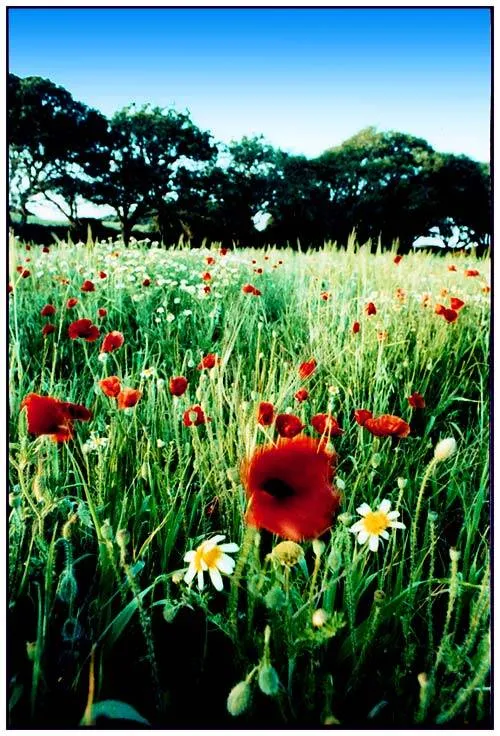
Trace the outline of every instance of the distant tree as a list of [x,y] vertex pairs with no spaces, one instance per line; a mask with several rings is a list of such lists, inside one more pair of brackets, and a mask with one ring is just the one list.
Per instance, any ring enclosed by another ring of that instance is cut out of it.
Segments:
[[[72,223],[75,219],[77,199],[80,194],[80,183],[86,179],[99,151],[100,145],[107,126],[106,119],[98,112],[75,100],[68,91],[46,79],[35,77],[20,78],[10,73],[8,84],[8,133],[9,153],[10,205],[19,211],[24,224],[29,213],[28,203],[36,195],[41,195],[55,205]],[[59,195],[67,206],[63,206],[55,194]]]
[[216,151],[209,134],[198,129],[188,114],[149,106],[138,108],[132,105],[116,113],[110,122],[106,147],[93,169],[94,181],[87,189],[87,199],[98,204],[109,204],[116,212],[121,224],[121,231],[125,244],[129,242],[132,228],[148,214],[156,218],[161,235],[165,239],[169,224],[176,217],[180,173],[185,168],[196,167],[196,162],[211,161]]

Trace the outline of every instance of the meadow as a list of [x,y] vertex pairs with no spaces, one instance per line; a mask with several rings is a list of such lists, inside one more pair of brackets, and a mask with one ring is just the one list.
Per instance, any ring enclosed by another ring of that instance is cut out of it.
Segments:
[[8,636],[9,722],[11,727],[143,726],[160,728],[487,727],[490,722],[489,434],[490,262],[466,251],[437,254],[421,251],[403,256],[357,244],[353,236],[343,249],[330,244],[314,251],[163,247],[142,240],[126,248],[118,240],[30,247],[11,238],[9,300],[10,481],[9,485]]

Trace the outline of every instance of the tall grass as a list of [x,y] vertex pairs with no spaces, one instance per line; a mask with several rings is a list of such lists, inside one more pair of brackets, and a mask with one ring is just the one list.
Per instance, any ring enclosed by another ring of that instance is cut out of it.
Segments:
[[[484,725],[489,719],[489,564],[488,441],[489,296],[484,291],[490,264],[467,254],[434,255],[415,251],[395,265],[392,252],[372,252],[351,242],[345,251],[329,245],[315,253],[240,250],[221,257],[217,249],[196,251],[89,242],[84,248],[61,244],[49,254],[11,242],[10,349],[11,466],[9,559],[11,726],[72,726],[105,717],[146,720],[157,727],[189,726],[407,726],[415,724]],[[279,412],[294,411],[307,425],[315,413],[332,411],[345,431],[335,442],[337,485],[342,488],[342,507],[322,545],[303,542],[304,557],[294,566],[285,566],[270,552],[280,539],[244,528],[246,501],[239,470],[243,458],[274,438],[273,429],[256,424],[258,402],[272,401]],[[84,404],[94,412],[90,424],[77,423],[75,440],[62,444],[29,436],[20,403],[30,391]],[[235,572],[222,593],[183,583],[184,554],[215,532],[240,545]],[[372,554],[349,530],[363,501],[374,507],[388,498],[406,525]],[[401,441],[374,437],[352,420],[353,410],[363,408],[412,420],[412,434]],[[67,324],[80,317],[90,317],[103,331],[121,330],[126,344],[102,362],[98,344],[68,339]],[[110,374],[144,393],[136,408],[121,411],[100,390],[96,381]],[[300,405],[293,396],[301,384],[297,365],[313,356],[319,367],[307,382],[310,398]],[[435,303],[447,304],[451,295],[466,302],[454,324],[433,312]],[[457,439],[458,451],[444,462],[432,463],[434,445],[445,436]],[[182,425],[183,411],[199,403],[212,421],[198,427]],[[47,302],[56,306],[55,332],[43,339],[41,309]],[[189,379],[187,394],[177,399],[168,392],[168,378],[181,375]],[[222,364],[208,372],[196,369],[201,356],[217,352]],[[426,398],[418,423],[406,399],[416,390]],[[248,281],[261,289],[261,297],[241,293]],[[210,293],[203,293],[202,272],[211,271]],[[95,281],[95,292],[79,292],[85,278]],[[372,300],[378,313],[368,318],[363,308]],[[80,300],[71,311],[64,306],[71,295]],[[480,277],[465,277],[465,268],[478,268]],[[20,264],[32,271],[25,279],[15,270]],[[104,320],[96,317],[99,306],[108,309]]]

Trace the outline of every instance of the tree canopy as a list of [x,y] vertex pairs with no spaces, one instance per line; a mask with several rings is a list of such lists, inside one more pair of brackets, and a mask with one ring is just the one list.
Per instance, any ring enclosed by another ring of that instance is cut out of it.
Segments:
[[[76,221],[79,201],[111,206],[120,224],[126,244],[135,226],[145,223],[159,234],[164,243],[173,242],[181,236],[196,244],[204,239],[250,245],[265,242],[316,245],[327,239],[343,243],[355,228],[360,240],[379,240],[389,246],[397,239],[402,252],[409,249],[415,239],[438,228],[443,238],[473,241],[483,248],[488,244],[491,227],[490,167],[464,156],[436,152],[426,140],[407,134],[368,127],[314,159],[291,154],[271,145],[262,136],[246,137],[224,146],[193,122],[189,113],[151,106],[128,105],[109,119],[75,99],[67,90],[37,76],[22,79],[10,73],[8,84],[8,115],[10,206],[26,220],[31,200],[41,196],[55,204],[72,224]],[[260,233],[254,228],[255,217],[268,212],[269,227]]]

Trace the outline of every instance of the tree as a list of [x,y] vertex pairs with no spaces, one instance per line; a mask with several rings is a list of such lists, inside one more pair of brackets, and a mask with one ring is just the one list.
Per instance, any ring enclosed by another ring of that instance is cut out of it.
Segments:
[[[72,223],[75,219],[77,198],[81,191],[80,184],[85,181],[99,153],[101,142],[107,127],[106,119],[98,112],[75,100],[68,91],[46,79],[35,77],[20,78],[10,73],[8,87],[8,122],[10,197],[11,205],[21,213],[22,222],[26,222],[29,212],[28,203],[35,196],[40,194],[57,206]],[[68,207],[62,205],[55,195],[60,195]]]
[[212,143],[209,133],[201,131],[191,120],[189,114],[147,105],[140,108],[131,105],[117,112],[110,122],[106,147],[93,169],[94,183],[86,189],[88,199],[98,204],[109,204],[116,212],[121,224],[121,231],[124,242],[128,244],[132,229],[147,214],[156,218],[161,235],[165,240],[169,225],[176,215],[176,202],[180,197],[179,183],[183,169],[195,169],[199,162],[208,162],[214,157],[216,150]]

